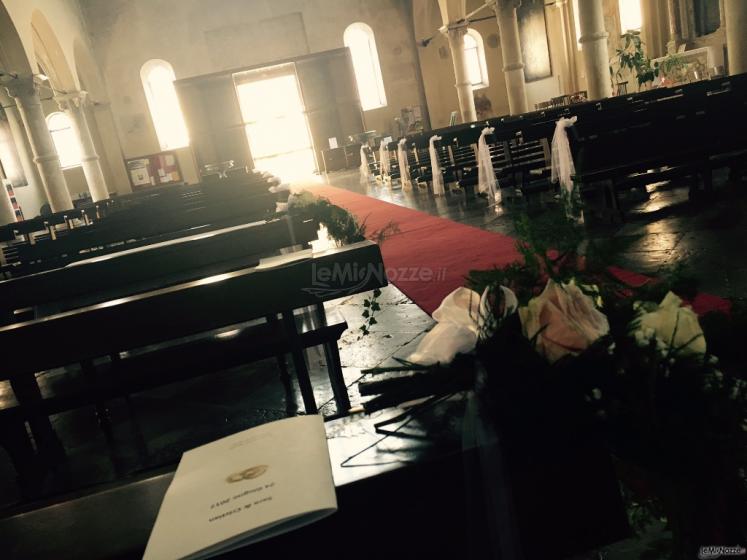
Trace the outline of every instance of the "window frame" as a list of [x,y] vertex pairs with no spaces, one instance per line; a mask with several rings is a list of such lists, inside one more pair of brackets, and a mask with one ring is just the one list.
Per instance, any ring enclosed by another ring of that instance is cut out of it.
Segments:
[[[489,76],[485,54],[484,43],[481,34],[476,30],[472,28],[467,28],[463,41],[463,46],[465,58],[472,55],[468,54],[468,50],[475,50],[474,54],[477,58],[477,63],[480,70],[480,76],[481,80],[476,84],[471,82],[472,88],[474,90],[485,89],[483,88],[489,87]],[[475,46],[468,49],[465,40],[467,36],[468,36],[475,41]]]
[[[161,151],[169,151],[189,147],[190,143],[189,133],[181,106],[173,84],[176,78],[172,65],[163,59],[150,59],[142,65],[140,72],[141,81],[148,106],[151,119]],[[168,104],[177,108],[172,116],[179,120],[179,130],[175,132],[166,132],[165,122],[159,117],[158,108],[161,103],[155,98],[164,92],[155,92],[153,87],[152,72],[158,69],[163,69],[168,72],[171,78],[173,92],[168,92],[169,99]],[[175,138],[178,141],[172,142]]]
[[[380,59],[373,30],[369,25],[363,22],[355,22],[347,26],[343,34],[343,40],[344,46],[350,50],[355,78],[356,86],[358,90],[362,111],[368,111],[387,107],[387,99],[380,62]],[[373,104],[368,102],[374,98],[373,95],[369,98],[365,93],[365,103],[361,90],[361,80],[358,74],[363,70],[360,65],[356,66],[356,59],[361,60],[356,55],[352,46],[352,33],[362,33],[366,35],[368,48],[367,58],[368,62],[366,71],[371,73],[369,76],[376,85],[376,100]]]
[[[63,170],[67,169],[71,169],[82,166],[82,159],[83,155],[78,136],[74,128],[71,117],[63,111],[54,111],[45,117],[47,127],[53,142],[55,149],[60,160],[60,165]],[[63,160],[63,153],[67,150],[59,150],[62,143],[60,140],[60,133],[64,133],[67,137],[69,133],[69,139],[76,146],[75,163],[72,163],[73,158],[66,158]],[[53,121],[60,119],[64,119],[64,126],[58,126],[53,129]]]

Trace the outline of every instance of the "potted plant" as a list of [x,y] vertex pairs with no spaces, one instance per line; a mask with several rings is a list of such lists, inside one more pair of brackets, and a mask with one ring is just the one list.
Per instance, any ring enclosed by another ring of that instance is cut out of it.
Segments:
[[627,93],[627,81],[623,81],[623,75],[625,71],[635,73],[639,88],[643,88],[657,77],[659,70],[657,66],[651,64],[651,60],[644,54],[643,48],[644,44],[641,39],[639,31],[629,31],[621,35],[622,47],[617,49],[615,55],[611,60],[610,71],[613,86],[618,95]]

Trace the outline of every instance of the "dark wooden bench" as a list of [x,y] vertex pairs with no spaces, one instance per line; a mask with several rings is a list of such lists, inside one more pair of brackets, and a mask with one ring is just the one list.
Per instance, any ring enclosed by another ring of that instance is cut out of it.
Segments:
[[135,244],[117,252],[105,252],[63,267],[0,282],[0,314],[5,315],[0,324],[19,321],[19,310],[58,303],[63,310],[83,298],[85,305],[210,275],[257,264],[260,258],[283,248],[299,245],[306,247],[317,235],[318,224],[312,219],[293,218],[285,216],[266,222],[257,222],[219,230],[203,232],[162,242],[145,245]]
[[260,220],[272,215],[275,210],[275,195],[267,193],[261,195],[187,209],[175,207],[167,211],[139,211],[134,209],[123,211],[89,226],[73,229],[65,236],[15,247],[19,264],[19,275],[61,266],[82,258],[87,258],[94,252],[101,254],[121,250],[123,245],[133,246],[190,234],[190,229],[200,227],[204,230],[221,228]]
[[[284,351],[291,354],[306,410],[317,411],[307,367],[302,352],[306,344],[325,344],[331,384],[339,407],[347,411],[349,402],[336,347],[326,343],[337,340],[345,327],[344,322],[326,322],[299,336],[293,310],[311,306],[319,308],[324,301],[381,287],[387,285],[379,248],[372,242],[360,242],[280,267],[262,269],[249,268],[100,303],[0,328],[0,347],[32,349],[44,340],[44,352],[15,352],[0,368],[0,379],[10,379],[22,412],[14,412],[0,431],[17,465],[22,465],[31,455],[29,446],[19,448],[26,430],[17,415],[29,422],[40,446],[54,449],[56,440],[44,413],[41,395],[35,379],[35,373],[71,364],[81,364],[93,387],[88,397],[96,399],[100,422],[105,419],[105,396],[98,393],[99,376],[94,361],[98,358],[110,356],[159,344],[174,345],[181,339],[262,318],[269,318],[275,333],[285,333],[273,347],[252,331],[241,339],[253,344],[239,347],[243,358]],[[322,283],[314,273],[323,268],[342,270],[349,268],[367,272],[362,279],[353,275],[332,275]],[[127,360],[116,360],[119,379]],[[220,342],[209,339],[206,343],[220,352]],[[154,353],[149,359],[154,365],[164,361]],[[183,355],[196,355],[185,346]],[[281,326],[276,326],[278,314],[283,316]],[[167,357],[170,351],[154,349]],[[118,329],[115,337],[110,331],[113,325]],[[205,348],[198,346],[197,356]]]

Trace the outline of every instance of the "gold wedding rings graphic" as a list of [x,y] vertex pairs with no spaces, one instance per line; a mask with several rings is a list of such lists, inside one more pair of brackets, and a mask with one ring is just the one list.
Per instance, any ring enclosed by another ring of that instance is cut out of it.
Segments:
[[246,469],[242,471],[234,473],[230,475],[226,478],[226,482],[230,483],[234,483],[239,482],[243,480],[249,480],[257,478],[263,475],[267,471],[269,467],[266,465],[258,465]]

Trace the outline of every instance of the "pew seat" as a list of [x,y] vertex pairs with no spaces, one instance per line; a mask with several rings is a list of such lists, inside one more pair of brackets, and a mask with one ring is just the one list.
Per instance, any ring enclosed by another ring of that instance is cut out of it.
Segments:
[[[327,313],[325,325],[319,326],[298,316],[293,317],[298,332],[290,332],[282,321],[251,322],[199,336],[179,340],[166,344],[120,353],[115,359],[90,363],[82,368],[70,368],[59,383],[55,383],[55,390],[34,404],[34,413],[41,413],[47,416],[101,403],[108,400],[127,397],[134,394],[273,357],[291,353],[296,344],[306,348],[332,343],[336,344],[347,327],[347,322],[337,311]],[[0,425],[30,420],[27,408],[12,400],[8,405],[0,410]],[[345,386],[338,356],[336,361],[328,366],[331,383]],[[307,410],[311,414],[317,411]]]

